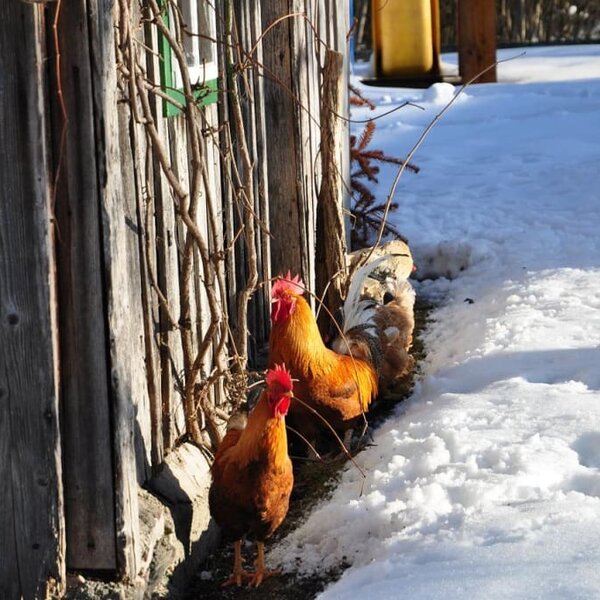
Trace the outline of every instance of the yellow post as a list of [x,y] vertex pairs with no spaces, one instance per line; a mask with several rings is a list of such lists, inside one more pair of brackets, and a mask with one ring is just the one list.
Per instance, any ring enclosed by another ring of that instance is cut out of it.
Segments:
[[372,14],[373,42],[376,77],[386,77],[420,76],[439,73],[439,15],[438,0],[372,0]]

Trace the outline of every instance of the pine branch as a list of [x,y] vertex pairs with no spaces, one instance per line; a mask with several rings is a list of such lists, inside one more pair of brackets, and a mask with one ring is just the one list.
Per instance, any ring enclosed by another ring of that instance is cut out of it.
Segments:
[[[384,221],[389,210],[397,210],[399,204],[393,203],[386,209],[386,203],[376,204],[376,198],[374,194],[360,179],[364,179],[377,184],[380,167],[372,162],[376,162],[399,165],[415,173],[419,172],[419,167],[395,157],[386,154],[381,150],[367,149],[374,135],[376,125],[375,121],[368,121],[359,137],[355,135],[350,135],[350,156],[352,165],[354,169],[351,174],[351,187],[353,192],[354,204],[351,210],[352,217],[352,224],[351,239],[353,246],[364,246],[367,242],[369,233],[376,233],[383,229],[384,233],[403,239],[401,235],[395,228]],[[356,105],[368,104],[365,100],[359,97]]]

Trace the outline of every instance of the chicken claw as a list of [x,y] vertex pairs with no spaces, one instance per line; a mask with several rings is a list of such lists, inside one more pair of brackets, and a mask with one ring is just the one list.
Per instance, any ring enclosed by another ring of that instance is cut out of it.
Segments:
[[264,554],[264,544],[261,542],[257,542],[258,557],[255,562],[256,570],[254,574],[250,577],[249,587],[253,587],[257,588],[266,579],[270,577],[280,575],[282,571],[278,570],[267,570],[265,565]]
[[228,587],[234,585],[240,586],[247,581],[251,581],[254,579],[254,575],[244,570],[242,566],[241,545],[241,540],[239,540],[234,543],[234,565],[232,574],[229,579],[222,583],[221,587]]
[[232,573],[229,579],[228,579],[221,584],[221,588],[229,587],[233,585],[240,587],[247,581],[253,581],[254,575],[242,569],[241,571]]

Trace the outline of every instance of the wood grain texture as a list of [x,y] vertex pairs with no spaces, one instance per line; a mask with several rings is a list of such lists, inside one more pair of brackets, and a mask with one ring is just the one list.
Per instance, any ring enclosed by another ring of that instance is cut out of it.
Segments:
[[[61,63],[61,84],[68,117],[61,176],[58,182],[56,208],[59,234],[57,246],[61,345],[62,397],[65,499],[67,519],[67,564],[70,568],[115,570],[117,566],[115,547],[115,495],[112,458],[108,375],[109,367],[106,356],[107,334],[104,313],[105,292],[102,275],[103,265],[100,213],[99,177],[106,178],[105,165],[97,161],[93,90],[97,66],[90,62],[90,31],[88,27],[88,7],[83,0],[71,3],[69,10],[61,13],[59,28]],[[61,152],[60,143],[61,121],[59,115],[54,127],[56,161]],[[53,101],[56,115],[61,114],[54,94]]]
[[[253,183],[254,213],[260,222],[255,225],[255,241],[257,253],[257,266],[259,282],[270,279],[270,240],[268,232],[269,214],[269,201],[265,103],[264,80],[255,68],[244,71],[241,89],[242,93],[240,98],[247,144],[253,160]],[[240,0],[234,2],[237,42],[247,55],[254,49],[252,57],[257,65],[263,64],[264,56],[260,37],[262,30],[260,4],[253,4]],[[268,339],[268,321],[265,317],[269,311],[269,285],[258,288],[251,299],[248,314],[250,337],[249,349],[250,361],[256,361],[259,352]],[[243,278],[238,285],[244,286],[244,261],[238,274]],[[243,256],[242,239],[236,246],[236,251]],[[232,317],[237,312],[233,310]]]
[[[272,28],[263,39],[265,74],[265,126],[267,133],[268,192],[270,200],[271,263],[274,275],[290,269],[308,279],[307,265],[304,257],[306,236],[302,204],[305,198],[301,191],[307,182],[303,180],[302,171],[298,161],[301,143],[296,118],[297,113],[295,100],[297,91],[292,84],[295,75],[292,71],[292,53],[298,49],[292,42],[294,27],[291,19],[285,19]],[[263,30],[280,17],[289,13],[291,8],[285,0],[268,0],[261,3]]]
[[[457,20],[458,26],[458,39],[459,71],[464,84],[488,67],[496,62],[496,9],[494,0],[459,0]],[[474,83],[496,82],[496,67],[494,67],[476,79]]]
[[[173,199],[165,176],[154,153],[152,159],[152,177],[154,200],[153,210],[155,237],[152,244],[156,254],[156,266],[155,275],[158,285],[169,304],[171,316],[178,318],[180,312],[179,295],[180,290],[178,256],[176,240],[176,219]],[[183,369],[182,345],[177,330],[173,329],[164,309],[160,306],[156,323],[155,340],[160,362],[158,368],[160,383],[160,394],[162,410],[162,435],[163,451],[168,452],[185,429],[183,407],[177,390],[180,385],[179,376]],[[169,147],[169,136],[168,119],[163,117],[163,100],[157,97],[152,99],[152,108],[157,129],[165,146]],[[147,52],[147,66],[149,78],[154,81],[160,81],[160,56]],[[148,25],[146,29],[146,43],[151,47],[158,47],[156,27]]]
[[[292,77],[290,85],[294,93],[294,121],[296,125],[296,142],[294,149],[296,154],[298,203],[302,226],[300,230],[300,236],[302,251],[302,271],[305,281],[310,289],[315,289],[315,257],[316,201],[321,178],[320,165],[317,156],[320,140],[319,105],[320,91],[320,64],[318,58],[321,49],[310,24],[304,18],[294,18],[291,22],[291,71]],[[309,14],[313,11],[316,2],[303,0],[290,0],[290,11],[298,13],[305,11]],[[309,303],[313,304],[312,297]]]
[[[204,137],[206,164],[206,179],[204,192],[206,199],[207,216],[209,221],[208,226],[208,238],[212,253],[216,256],[224,247],[224,212],[221,183],[222,179],[220,150],[217,139],[213,133],[219,126],[219,116],[216,104],[211,104],[203,108],[206,126]],[[225,398],[222,381],[218,381],[209,392],[211,401],[215,406],[224,402]],[[210,370],[224,357],[217,357],[218,350],[217,345],[219,341],[216,337],[207,365]],[[223,260],[215,263],[215,270],[219,281],[225,281],[225,266]],[[210,227],[210,221],[215,223],[214,228]],[[223,303],[220,292],[219,294],[221,306]],[[220,286],[216,283],[216,288],[220,291]],[[222,306],[225,311],[228,307]],[[210,312],[206,315],[210,318]],[[208,305],[208,298],[205,303]]]
[[341,95],[338,114],[344,118],[338,120],[337,125],[340,129],[340,142],[337,148],[338,158],[338,166],[342,184],[342,201],[344,212],[343,216],[345,243],[348,248],[350,244],[350,233],[351,229],[350,216],[351,199],[350,168],[351,164],[350,157],[349,134],[349,91],[348,87],[349,77],[349,42],[347,35],[351,28],[349,0],[325,0],[326,14],[332,13],[335,17],[331,20],[335,25],[330,48],[341,53],[343,58]]
[[110,333],[107,342],[109,363],[110,404],[112,423],[112,442],[114,471],[114,521],[116,544],[117,571],[122,578],[133,578],[138,574],[141,557],[141,544],[139,529],[138,489],[149,475],[151,438],[150,411],[145,365],[144,331],[142,314],[139,239],[141,228],[137,220],[136,199],[135,191],[125,187],[121,174],[122,164],[119,142],[118,99],[116,77],[117,71],[114,50],[114,24],[112,20],[112,0],[87,0],[90,28],[90,58],[94,74],[93,101],[93,114],[96,137],[95,150],[98,162],[98,184],[101,219],[101,245],[104,270],[106,324]]
[[[321,139],[320,152],[323,174],[318,197],[316,241],[316,292],[323,300],[330,314],[334,314],[342,302],[342,275],[345,269],[345,261],[346,249],[343,218],[344,184],[342,177],[341,163],[342,131],[339,115],[343,111],[344,89],[346,81],[343,75],[344,61],[342,53],[332,50],[327,50],[323,72],[323,82],[321,102]],[[320,311],[319,322],[321,332],[325,333],[329,330],[330,318],[326,311]],[[327,291],[323,299],[323,293]]]
[[58,356],[53,241],[50,187],[52,176],[49,170],[45,81],[46,65],[44,53],[45,25],[43,7],[14,0],[5,3],[0,28],[0,132],[0,178],[2,182],[0,204],[0,482],[0,538],[2,545],[0,565],[0,597],[8,600],[23,598],[27,600],[61,592],[65,582],[65,562],[64,513],[59,430],[58,379]]

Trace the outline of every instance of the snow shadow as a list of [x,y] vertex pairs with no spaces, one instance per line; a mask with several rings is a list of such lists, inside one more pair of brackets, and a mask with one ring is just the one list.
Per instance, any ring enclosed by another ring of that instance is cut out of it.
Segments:
[[423,281],[429,279],[434,280],[442,277],[451,280],[455,278],[472,264],[473,250],[469,244],[464,242],[446,241],[433,244],[421,244],[413,247],[413,257],[415,262],[416,268],[413,278],[419,281]]
[[600,431],[590,431],[580,435],[570,446],[577,454],[580,465],[586,468],[572,477],[568,484],[567,488],[585,495],[600,498]]
[[555,384],[573,381],[582,383],[590,390],[600,390],[600,347],[590,347],[586,348],[524,351],[518,352],[500,352],[472,358],[458,366],[440,372],[435,375],[443,378],[445,391],[456,393],[474,393],[495,382],[515,378],[521,378],[531,383]]
[[576,441],[572,444],[572,448],[576,451],[579,457],[579,461],[583,466],[600,470],[600,431],[594,431],[590,432],[587,432],[578,437]]

